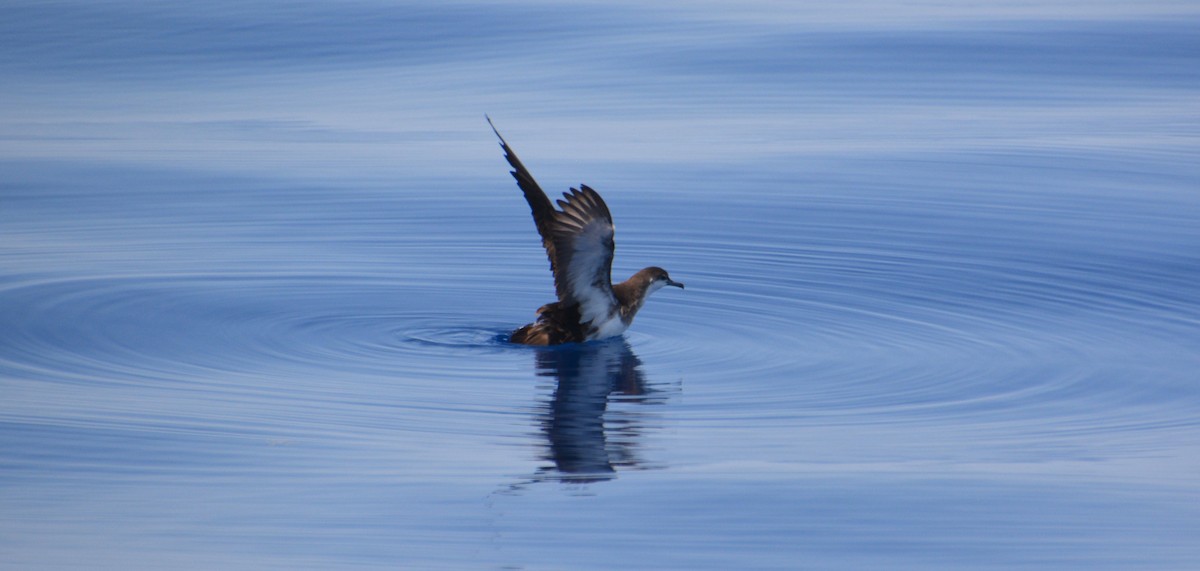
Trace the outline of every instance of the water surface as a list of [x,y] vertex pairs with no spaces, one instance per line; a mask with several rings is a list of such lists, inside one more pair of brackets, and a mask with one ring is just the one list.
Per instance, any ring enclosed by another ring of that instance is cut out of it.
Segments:
[[[335,5],[9,2],[0,23],[0,528],[0,567],[19,569],[135,568],[682,569],[1191,569],[1200,565],[1200,289],[1200,107],[1200,16],[1190,3],[1062,2],[1028,6],[851,4],[788,9],[769,4],[604,5],[339,3]],[[623,339],[562,348],[515,347],[503,340],[554,293],[528,210],[482,117],[488,112],[548,192],[585,182],[603,193],[617,221],[616,277],[659,264],[689,287],[656,293]]]

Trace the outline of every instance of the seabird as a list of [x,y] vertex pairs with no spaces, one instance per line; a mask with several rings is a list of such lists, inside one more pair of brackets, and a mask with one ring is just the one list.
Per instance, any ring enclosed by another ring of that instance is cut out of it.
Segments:
[[487,116],[489,123],[499,140],[515,179],[531,209],[536,226],[549,259],[558,300],[539,307],[537,320],[512,332],[510,341],[517,344],[546,345],[588,341],[621,335],[629,326],[649,295],[665,286],[684,288],[684,284],[672,280],[665,269],[653,266],[642,269],[623,282],[614,285],[610,276],[614,250],[614,227],[608,207],[596,191],[584,184],[563,194],[563,199],[556,200],[557,210]]

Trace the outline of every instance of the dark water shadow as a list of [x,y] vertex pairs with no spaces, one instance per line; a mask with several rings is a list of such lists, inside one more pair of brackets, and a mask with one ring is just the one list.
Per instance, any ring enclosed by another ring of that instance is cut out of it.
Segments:
[[[535,349],[537,376],[555,379],[554,390],[537,406],[536,422],[545,444],[541,458],[545,463],[528,483],[550,480],[580,484],[606,481],[617,477],[617,471],[658,467],[645,457],[642,448],[645,433],[655,426],[655,415],[639,405],[664,404],[669,392],[651,387],[641,369],[642,363],[624,338]],[[524,487],[520,483],[512,489]]]

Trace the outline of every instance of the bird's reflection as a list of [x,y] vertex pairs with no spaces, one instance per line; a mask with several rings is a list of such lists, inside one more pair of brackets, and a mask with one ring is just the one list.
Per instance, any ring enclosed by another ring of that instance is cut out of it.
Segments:
[[641,362],[623,337],[606,341],[537,349],[537,375],[556,379],[555,391],[539,410],[540,428],[548,444],[544,459],[550,463],[540,470],[541,476],[580,483],[612,479],[618,469],[645,467],[645,461],[639,457],[638,448],[647,420],[645,412],[622,407],[618,410],[609,410],[610,402],[647,404],[662,402],[665,396],[648,387],[641,370]]

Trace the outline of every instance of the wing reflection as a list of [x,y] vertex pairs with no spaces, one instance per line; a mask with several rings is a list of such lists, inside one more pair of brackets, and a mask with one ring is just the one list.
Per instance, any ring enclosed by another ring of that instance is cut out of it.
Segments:
[[555,378],[557,382],[552,395],[540,408],[540,428],[549,444],[544,459],[552,463],[539,471],[556,479],[580,482],[600,481],[614,478],[617,469],[646,468],[645,462],[638,455],[639,442],[646,427],[646,412],[621,406],[609,411],[609,402],[649,404],[663,402],[666,396],[648,387],[640,368],[641,362],[623,338],[606,341],[538,349],[536,366],[538,375]]

